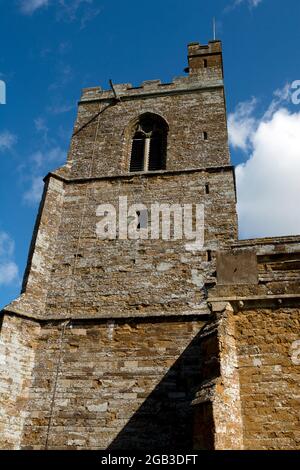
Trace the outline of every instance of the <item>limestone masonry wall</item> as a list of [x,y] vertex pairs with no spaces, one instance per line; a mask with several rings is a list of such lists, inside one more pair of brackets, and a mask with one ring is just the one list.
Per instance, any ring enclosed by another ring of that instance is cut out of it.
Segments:
[[279,308],[275,310],[265,309],[246,310],[238,313],[236,319],[236,341],[238,349],[239,371],[243,422],[244,430],[244,445],[246,449],[274,450],[285,449],[300,449],[300,405],[299,394],[300,372],[300,361],[294,363],[292,343],[299,340],[299,329],[300,309]]
[[0,329],[0,449],[19,449],[21,444],[24,421],[26,417],[27,398],[28,398],[31,385],[31,376],[34,365],[35,351],[37,345],[40,326],[34,322],[14,317],[4,316]]
[[[236,235],[236,218],[232,171],[228,170],[223,173],[202,171],[172,175],[156,175],[152,177],[136,176],[126,178],[67,185],[51,275],[48,285],[48,292],[45,313],[50,318],[99,317],[111,317],[131,315],[170,314],[181,314],[206,311],[207,307],[205,301],[205,280],[213,275],[215,269],[214,262],[207,259],[207,250],[217,251],[228,239],[234,239]],[[118,210],[120,196],[128,196],[128,206],[135,203],[143,203],[151,210],[151,203],[190,204],[205,204],[205,245],[202,250],[194,251],[187,246],[192,242],[186,239],[169,241],[161,240],[101,240],[97,238],[96,225],[102,219],[96,215],[98,204],[112,204]],[[210,184],[210,195],[205,194],[205,183]],[[223,218],[224,209],[227,213],[227,219]]]
[[[130,139],[128,134],[133,121],[142,113],[150,112],[162,116],[169,125],[167,157],[167,170],[183,170],[200,167],[229,165],[229,153],[227,145],[227,132],[226,121],[224,117],[224,95],[223,88],[219,86],[210,90],[204,89],[199,91],[183,94],[156,96],[146,100],[139,96],[131,101],[126,101],[113,105],[102,102],[82,102],[79,106],[77,123],[69,154],[70,176],[75,177],[122,175],[129,173]],[[92,120],[88,126],[81,128],[96,115],[97,119]],[[204,132],[208,133],[208,139],[204,140]]]
[[217,264],[218,282],[209,292],[209,300],[215,310],[229,302],[234,310],[235,333],[234,333],[239,379],[241,411],[243,426],[243,445],[245,449],[300,449],[299,425],[300,363],[299,359],[300,349],[300,236],[250,240],[234,242],[231,248],[219,255]]
[[141,449],[192,448],[192,419],[190,402],[201,378],[200,370],[201,362],[199,333],[205,323],[198,320],[153,320],[111,321],[100,323],[74,323],[66,327],[62,338],[62,326],[49,324],[42,329],[34,367],[33,380],[21,448],[48,449],[89,449],[122,448]]

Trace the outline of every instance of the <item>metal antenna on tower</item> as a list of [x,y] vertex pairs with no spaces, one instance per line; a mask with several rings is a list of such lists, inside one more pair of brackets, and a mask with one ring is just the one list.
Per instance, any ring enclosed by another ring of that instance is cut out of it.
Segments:
[[213,39],[216,40],[216,21],[214,16],[213,19]]

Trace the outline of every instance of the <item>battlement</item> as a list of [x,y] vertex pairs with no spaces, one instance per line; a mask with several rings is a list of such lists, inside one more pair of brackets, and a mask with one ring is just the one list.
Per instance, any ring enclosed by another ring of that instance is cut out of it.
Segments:
[[222,44],[218,39],[214,41],[210,41],[207,45],[202,45],[196,42],[190,43],[188,46],[188,60],[189,66],[187,70],[191,78],[196,77],[201,80],[208,76],[212,78],[212,77],[216,77],[223,78]]
[[[180,92],[204,88],[218,87],[223,86],[222,53],[222,46],[220,41],[211,41],[206,45],[201,45],[197,42],[188,44],[188,56],[189,66],[185,70],[190,75],[174,77],[172,81],[168,83],[163,83],[159,79],[143,81],[140,85],[134,86],[130,83],[114,84],[115,91],[119,98],[132,98],[144,95],[172,93]],[[103,89],[100,87],[84,88],[82,94],[81,101],[105,100],[113,99],[115,96],[112,89]],[[203,61],[204,56],[208,58]]]
[[201,45],[201,44],[197,42],[193,42],[189,44],[188,45],[188,54],[189,56],[202,55],[215,54],[222,53],[222,44],[220,40],[216,40],[212,41],[209,41],[208,45]]
[[[138,86],[134,86],[130,83],[116,84],[113,86],[119,98],[127,97],[130,98],[130,97],[134,98],[142,95],[163,94],[197,90],[203,88],[223,87],[223,80],[207,80],[206,82],[202,81],[201,83],[193,81],[188,77],[176,77],[169,83],[162,83],[161,80],[148,80],[143,82]],[[112,89],[102,89],[101,87],[83,88],[81,99],[80,101],[107,100],[115,98]]]

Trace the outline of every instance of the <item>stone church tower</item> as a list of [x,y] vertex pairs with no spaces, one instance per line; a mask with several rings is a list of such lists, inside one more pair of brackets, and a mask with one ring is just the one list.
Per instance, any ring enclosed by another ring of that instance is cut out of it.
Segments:
[[[229,155],[223,77],[221,41],[211,41],[207,46],[193,43],[188,46],[188,75],[165,84],[157,80],[145,81],[138,88],[128,84],[115,85],[108,92],[98,88],[85,89],[81,98],[67,163],[45,177],[45,188],[34,232],[21,296],[2,311],[0,353],[0,449],[127,449],[158,450],[299,448],[299,430],[297,424],[299,364],[296,351],[299,332],[300,237],[238,241],[237,230],[235,178]],[[189,213],[196,240],[192,241],[176,224],[186,212],[179,212],[186,206],[200,209]],[[155,205],[158,216],[158,235],[153,236],[147,209]],[[109,217],[109,207],[115,208],[115,220]],[[169,210],[170,225],[163,225]],[[98,235],[102,226],[107,236]],[[202,212],[201,224],[196,218]]]

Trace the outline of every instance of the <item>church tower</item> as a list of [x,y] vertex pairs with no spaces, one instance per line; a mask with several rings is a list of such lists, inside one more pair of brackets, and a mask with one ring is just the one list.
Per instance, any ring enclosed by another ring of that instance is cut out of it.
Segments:
[[220,373],[208,299],[208,291],[216,282],[216,253],[226,248],[237,239],[235,178],[229,155],[223,77],[222,49],[220,41],[210,41],[208,45],[189,44],[187,76],[176,78],[169,84],[157,80],[146,81],[137,87],[127,84],[112,85],[112,89],[90,88],[83,90],[67,162],[64,166],[48,174],[31,246],[21,296],[4,310],[0,341],[6,345],[6,370],[1,379],[1,447],[29,449],[187,449],[214,448],[218,433],[219,447],[241,448],[238,405],[231,404],[230,413],[226,411],[226,398],[222,406],[209,399],[213,385],[208,383]]

